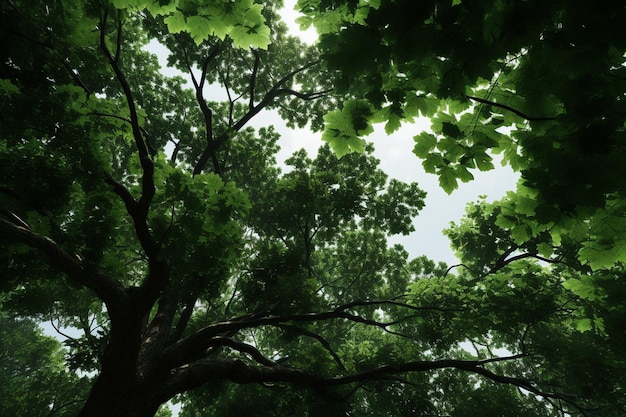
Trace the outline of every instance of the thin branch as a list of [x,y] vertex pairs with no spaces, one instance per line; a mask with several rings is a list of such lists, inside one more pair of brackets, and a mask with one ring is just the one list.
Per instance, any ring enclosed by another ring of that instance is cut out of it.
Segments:
[[0,208],[0,214],[4,215],[8,220],[16,225],[24,228],[30,230],[30,226],[22,219],[14,213],[8,210],[1,207]]
[[378,306],[385,305],[392,305],[405,308],[416,311],[423,311],[432,310],[444,312],[459,311],[459,309],[451,309],[433,306],[415,306],[397,301],[396,300],[405,296],[399,296],[392,299],[386,300],[358,301],[356,301],[337,307],[334,311],[344,311],[350,309],[354,307],[363,306],[369,306],[374,305]]
[[[284,382],[302,385],[307,385],[315,388],[356,384],[362,385],[364,382],[389,378],[391,376],[412,372],[425,372],[443,369],[455,369],[476,374],[498,383],[512,385],[544,398],[559,399],[582,411],[585,410],[575,403],[570,395],[543,391],[538,388],[535,383],[526,379],[497,374],[484,368],[482,361],[452,360],[420,361],[384,365],[362,372],[332,377],[326,377],[277,364],[272,366],[259,366],[248,364],[240,360],[224,359],[210,359],[196,362],[173,369],[170,374],[170,379],[164,383],[164,388],[177,390],[179,392],[199,386],[210,380],[229,380],[238,384],[253,383],[267,383]],[[507,360],[516,360],[509,357]]]
[[50,323],[54,330],[61,336],[66,338],[66,339],[74,341],[76,339],[61,331],[59,327],[58,326],[54,324],[54,322],[52,318],[50,318]]
[[496,263],[488,273],[493,273],[506,266],[516,261],[529,258],[533,258],[547,263],[554,264],[562,264],[568,266],[567,264],[560,259],[550,259],[537,254],[532,252],[524,253],[507,258],[514,250],[517,250],[517,248],[506,250],[506,252],[496,261]]
[[466,98],[480,103],[489,105],[507,110],[519,116],[528,121],[546,121],[555,120],[557,117],[535,117],[527,115],[516,109],[507,105],[498,103],[477,97],[468,95]]
[[55,51],[56,56],[61,62],[63,66],[69,74],[72,79],[77,86],[81,87],[87,96],[88,96],[92,93],[88,87],[74,70],[65,59],[63,59],[59,53]]
[[119,65],[119,61],[121,52],[122,38],[122,22],[121,18],[119,18],[121,12],[119,10],[118,12],[118,23],[116,37],[116,49],[115,53],[114,60],[117,65]]
[[480,274],[479,272],[472,268],[471,268],[465,264],[461,263],[450,266],[446,271],[445,270],[444,277],[445,277],[449,274],[451,270],[455,268],[462,267],[475,274]]
[[248,355],[254,360],[260,364],[266,366],[271,367],[276,366],[276,362],[273,361],[264,356],[258,349],[251,345],[241,342],[236,341],[228,337],[217,337],[212,339],[208,346],[211,347],[224,346],[229,347],[239,352],[244,353]]
[[177,341],[181,338],[183,333],[186,328],[189,321],[192,315],[197,298],[198,297],[192,296],[186,300],[184,308],[180,315],[178,322],[170,339],[173,342]]
[[485,364],[497,362],[509,361],[521,358],[526,356],[526,354],[522,353],[518,354],[517,354],[504,357],[496,357],[480,360],[478,362],[483,365]]
[[[104,117],[108,117],[120,120],[125,122],[131,125],[132,127],[132,120],[129,119],[125,117],[113,114],[106,113],[94,111],[95,112],[89,112],[88,115],[91,115]],[[144,128],[140,126],[140,130],[143,136],[143,137],[147,139],[148,135],[148,133]],[[155,150],[151,147],[147,140],[146,139],[146,144],[151,153],[154,154]]]
[[251,108],[228,130],[223,133],[217,138],[208,144],[194,168],[193,175],[197,175],[201,173],[213,153],[217,151],[233,134],[240,131],[249,121],[278,97],[284,95],[292,95],[304,99],[313,99],[318,98],[328,93],[328,90],[320,92],[306,93],[301,93],[290,89],[282,88],[285,83],[296,75],[320,63],[320,61],[313,61],[289,73],[282,78],[267,92],[259,103]]
[[[201,155],[198,165],[202,160],[203,167],[207,162],[209,157],[211,157],[216,173],[221,174],[220,166],[214,151],[213,142],[214,144],[213,131],[213,113],[212,109],[208,107],[207,103],[203,95],[203,90],[209,65],[217,56],[221,52],[221,48],[215,47],[205,59],[202,66],[200,79],[199,83],[194,76],[191,66],[184,48],[183,49],[186,67],[191,75],[195,90],[196,102],[197,100],[204,118],[206,134],[206,147],[207,151]],[[200,174],[194,169],[193,175]]]
[[[377,327],[388,333],[405,338],[411,338],[401,333],[388,329],[399,321],[381,322],[350,313],[345,310],[358,306],[393,304],[419,310],[432,308],[428,307],[418,307],[405,305],[392,301],[387,301],[356,302],[343,305],[332,311],[317,313],[282,315],[255,315],[212,324],[201,329],[170,346],[164,351],[163,360],[175,364],[179,364],[189,361],[191,357],[195,357],[197,352],[209,343],[213,338],[226,333],[233,334],[243,329],[267,326],[276,326],[289,323],[302,323],[332,320],[344,320]],[[437,310],[443,309],[433,308]]]
[[[116,59],[111,53],[106,44],[106,38],[105,36],[108,13],[106,11],[100,22],[100,47],[108,61],[115,74],[117,79],[121,86],[126,100],[130,115],[133,136],[137,149],[143,173],[142,178],[142,195],[138,203],[137,210],[133,217],[135,224],[146,222],[149,206],[156,191],[154,183],[154,166],[150,155],[149,148],[144,139],[139,122],[136,105],[131,90],[130,86]],[[149,257],[156,256],[156,246],[151,246],[144,249]]]
[[333,358],[342,371],[348,371],[338,355],[332,348],[329,343],[325,338],[318,334],[305,329],[298,326],[292,325],[280,324],[276,327],[278,327],[284,330],[291,331],[295,331],[303,335],[314,339],[318,341],[326,350]]
[[141,245],[149,259],[154,257],[158,251],[158,246],[154,240],[149,230],[146,219],[141,215],[140,208],[140,204],[131,194],[129,190],[113,178],[109,173],[105,173],[105,182],[112,186],[115,193],[121,198],[125,205],[127,210],[134,222],[136,234]]
[[258,52],[254,52],[255,59],[252,73],[249,86],[249,108],[251,111],[254,107],[254,98],[256,83],[256,79],[259,67],[260,59]]

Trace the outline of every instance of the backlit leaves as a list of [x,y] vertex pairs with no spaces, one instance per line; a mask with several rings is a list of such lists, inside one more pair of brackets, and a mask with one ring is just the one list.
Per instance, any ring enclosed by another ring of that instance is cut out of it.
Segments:
[[235,46],[245,49],[252,47],[263,49],[267,49],[270,42],[270,29],[265,23],[265,19],[262,14],[263,6],[250,0],[240,0],[234,1],[222,0],[205,4],[198,4],[192,1],[184,0],[174,0],[167,2],[147,0],[115,0],[114,5],[119,8],[126,8],[131,7],[141,9],[146,8],[153,16],[164,16],[164,21],[171,33],[188,32],[198,46],[212,36],[224,40],[227,36],[232,39]]
[[331,147],[338,157],[342,157],[346,154],[354,151],[363,152],[365,141],[358,136],[362,135],[366,135],[374,131],[370,123],[370,119],[373,114],[371,106],[362,101],[350,101],[345,103],[342,111],[332,111],[323,116],[326,124],[322,139],[330,144]]

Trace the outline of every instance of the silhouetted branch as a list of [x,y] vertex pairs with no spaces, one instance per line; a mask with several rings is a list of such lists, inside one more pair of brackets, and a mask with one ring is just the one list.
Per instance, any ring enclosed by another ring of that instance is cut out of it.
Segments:
[[477,97],[468,95],[467,98],[471,100],[476,101],[480,103],[489,105],[507,110],[519,116],[528,121],[546,121],[555,120],[557,117],[535,117],[527,115],[516,109],[507,105],[498,103]]
[[[154,166],[149,152],[149,148],[144,139],[140,125],[135,102],[129,85],[124,74],[121,70],[116,59],[111,53],[107,46],[105,37],[107,18],[107,13],[105,12],[100,22],[100,47],[108,61],[115,74],[117,79],[121,86],[126,100],[130,115],[130,120],[133,136],[137,149],[143,173],[142,178],[142,194],[136,206],[134,211],[129,213],[132,217],[143,248],[149,258],[155,257],[158,249],[150,235],[147,225],[147,216],[150,203],[156,191],[154,183]],[[119,49],[115,54],[119,54]]]

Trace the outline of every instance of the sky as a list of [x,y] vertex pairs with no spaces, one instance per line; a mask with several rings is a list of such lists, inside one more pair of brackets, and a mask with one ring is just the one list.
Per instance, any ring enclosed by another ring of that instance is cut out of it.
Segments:
[[[420,160],[411,152],[414,145],[413,137],[430,127],[429,119],[421,118],[414,123],[406,123],[397,131],[390,135],[386,134],[382,125],[376,126],[375,131],[365,139],[374,144],[374,154],[380,161],[380,168],[391,177],[407,182],[417,182],[427,195],[424,208],[414,220],[415,232],[407,236],[395,236],[390,239],[390,244],[402,244],[409,253],[411,258],[424,255],[436,261],[443,261],[451,265],[458,263],[442,230],[449,227],[451,221],[458,221],[463,215],[467,203],[478,200],[479,196],[486,196],[488,201],[493,201],[501,198],[510,190],[514,189],[519,176],[508,167],[502,167],[498,161],[494,161],[495,169],[488,172],[472,171],[475,179],[468,183],[460,183],[459,188],[450,195],[446,194],[439,186],[437,176],[424,172]],[[273,125],[281,135],[279,143],[281,150],[277,157],[279,164],[301,148],[305,148],[310,156],[316,155],[317,149],[323,144],[320,132],[312,132],[306,129],[289,129],[275,111],[263,111],[251,120],[250,125],[256,128]],[[299,14],[293,9],[297,0],[285,0],[285,6],[281,14],[288,26],[291,34],[299,37],[308,43],[313,43],[317,37],[313,27],[302,33],[295,21]],[[165,49],[153,42],[148,48],[158,55],[162,68],[166,67],[167,54]],[[172,69],[164,69],[167,74],[178,74],[188,79],[187,75]],[[211,95],[223,93],[218,91],[212,91]],[[219,99],[214,96],[210,99]]]
[[[392,135],[385,134],[382,124],[366,139],[374,144],[375,150],[374,154],[380,161],[380,168],[391,177],[407,182],[417,182],[427,193],[425,207],[414,221],[415,232],[407,236],[397,236],[390,239],[390,244],[401,243],[413,258],[423,254],[436,261],[444,261],[451,265],[457,263],[448,241],[441,231],[452,222],[461,218],[468,202],[476,201],[481,195],[486,195],[488,201],[500,199],[509,190],[514,189],[518,176],[506,167],[502,167],[496,162],[496,169],[487,173],[473,172],[475,179],[471,183],[460,184],[458,189],[448,196],[439,186],[435,175],[425,173],[419,159],[412,153],[413,137],[429,127],[429,120],[421,118],[414,123],[404,125]],[[315,133],[305,129],[288,129],[275,111],[265,111],[255,117],[251,125],[256,127],[274,125],[277,131],[281,133],[279,161],[283,161],[298,149],[305,148],[310,156],[314,156],[322,144],[321,133]],[[306,41],[313,42],[316,36],[313,29],[301,34],[295,21],[298,14],[292,10],[297,0],[285,0],[285,6],[283,17],[293,34],[300,36]],[[158,44],[151,44],[149,49],[158,55],[162,67],[166,66],[167,56]],[[57,335],[49,325],[43,325],[45,333]],[[178,415],[179,407],[173,407],[174,415]],[[169,69],[165,73],[176,74],[175,70]]]
[[[375,150],[374,154],[380,161],[380,168],[391,177],[407,182],[417,182],[427,193],[426,206],[414,220],[415,232],[408,236],[397,236],[392,238],[390,243],[401,243],[412,257],[423,255],[437,261],[444,261],[451,265],[457,263],[447,238],[442,234],[442,230],[448,227],[451,221],[459,220],[463,214],[467,203],[475,201],[484,194],[490,202],[501,198],[510,190],[514,189],[519,176],[508,167],[502,167],[498,161],[494,161],[496,169],[489,172],[473,171],[475,179],[469,183],[460,183],[459,188],[450,195],[446,194],[439,186],[437,177],[424,171],[420,161],[412,152],[414,144],[413,137],[430,127],[430,122],[426,119],[422,118],[411,124],[404,124],[401,129],[391,135],[386,134],[382,125],[377,126],[374,133],[365,138],[374,144]],[[255,123],[264,123],[273,124],[282,135],[280,143],[282,149],[279,155],[279,161],[284,159],[300,148],[304,148],[313,156],[322,143],[320,133],[314,133],[304,129],[288,129],[275,115],[261,114]],[[302,33],[294,20],[300,15],[293,9],[297,0],[286,0],[282,16],[293,35],[299,36],[306,42],[313,43],[317,36],[313,28]]]

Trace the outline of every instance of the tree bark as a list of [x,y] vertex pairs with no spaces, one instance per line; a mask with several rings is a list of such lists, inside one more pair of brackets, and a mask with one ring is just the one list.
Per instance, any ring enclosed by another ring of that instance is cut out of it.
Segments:
[[89,397],[78,417],[153,417],[162,403],[151,397],[148,387],[140,385],[136,385],[132,379],[124,382],[116,380],[98,378],[98,380],[92,389]]

